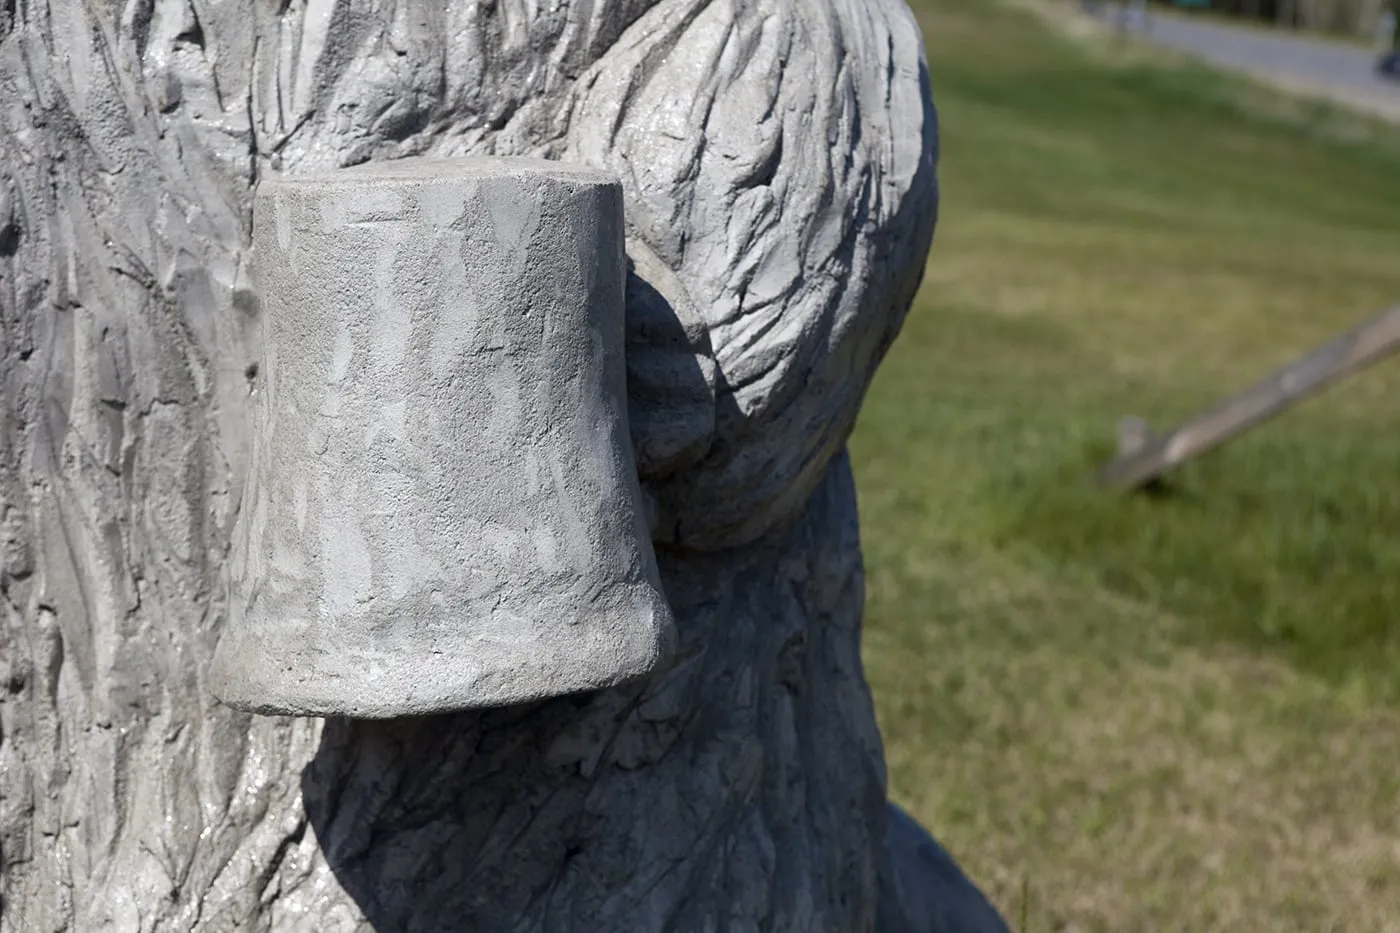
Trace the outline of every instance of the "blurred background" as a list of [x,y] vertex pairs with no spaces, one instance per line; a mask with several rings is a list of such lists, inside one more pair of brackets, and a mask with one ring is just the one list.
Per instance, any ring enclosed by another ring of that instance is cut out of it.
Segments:
[[1192,9],[1207,9],[1233,16],[1267,22],[1283,27],[1322,31],[1366,37],[1373,36],[1384,21],[1386,12],[1394,9],[1391,0],[1166,0],[1163,5]]
[[1116,494],[1095,486],[1093,472],[1113,455],[1115,423],[1130,412],[1167,428],[1390,305],[1400,304],[1400,125],[1383,119],[1383,83],[1354,109],[1341,89],[1303,95],[1276,61],[1272,72],[1211,57],[1211,65],[1162,37],[1181,21],[1248,37],[1288,23],[1288,40],[1364,56],[1367,81],[1376,78],[1378,0],[1238,1],[1192,11],[1155,4],[1130,28],[1080,0],[911,0],[924,32],[942,131],[940,224],[920,295],[870,394],[853,440],[868,577],[865,658],[887,747],[891,795],[932,828],[1019,931],[1400,931],[1400,357],[1391,358],[1183,467],[1151,492]]

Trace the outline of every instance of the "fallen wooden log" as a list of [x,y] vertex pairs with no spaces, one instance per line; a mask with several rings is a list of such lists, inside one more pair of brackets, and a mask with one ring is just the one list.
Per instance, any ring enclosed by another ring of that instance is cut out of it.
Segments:
[[1385,311],[1278,370],[1262,380],[1165,434],[1153,435],[1141,419],[1130,418],[1120,422],[1118,456],[1099,471],[1098,478],[1105,485],[1120,489],[1138,489],[1188,460],[1265,421],[1299,401],[1393,353],[1400,348],[1400,305]]

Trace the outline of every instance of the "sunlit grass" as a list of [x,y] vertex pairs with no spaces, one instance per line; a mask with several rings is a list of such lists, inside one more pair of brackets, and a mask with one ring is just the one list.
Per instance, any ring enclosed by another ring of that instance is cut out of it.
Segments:
[[990,0],[929,0],[920,11],[942,123],[944,208],[923,291],[872,392],[853,441],[869,577],[866,658],[888,745],[893,793],[927,821],[1014,918],[1026,883],[1030,929],[1189,930],[1400,929],[1400,712],[1400,359],[1301,407],[1173,475],[1166,496],[1115,497],[1093,487],[1090,474],[1111,452],[1115,420],[1131,412],[1165,427],[1400,298],[1400,132],[1265,92],[1190,64],[1100,40],[1075,41]]

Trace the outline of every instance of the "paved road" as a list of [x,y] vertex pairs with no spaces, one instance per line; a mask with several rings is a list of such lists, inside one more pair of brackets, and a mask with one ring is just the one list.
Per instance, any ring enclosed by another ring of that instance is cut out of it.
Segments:
[[1222,67],[1242,71],[1272,83],[1321,96],[1400,122],[1400,82],[1383,80],[1374,71],[1376,56],[1367,50],[1321,40],[1277,34],[1261,29],[1238,28],[1171,15],[1153,15],[1145,26],[1136,24],[1135,31],[1154,43],[1196,55]]

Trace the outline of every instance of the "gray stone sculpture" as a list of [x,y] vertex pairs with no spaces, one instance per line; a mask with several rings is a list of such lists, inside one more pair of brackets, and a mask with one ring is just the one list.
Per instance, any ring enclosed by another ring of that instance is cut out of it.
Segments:
[[253,242],[263,299],[261,389],[255,398],[249,480],[235,529],[229,616],[210,677],[217,697],[250,711],[382,718],[520,703],[611,686],[657,672],[676,640],[643,513],[626,417],[623,221],[621,185],[609,174],[537,159],[397,159],[341,170],[265,179],[256,194]]
[[[489,0],[435,4],[417,0],[131,0],[121,3],[0,1],[0,610],[4,628],[0,709],[0,931],[57,931],[818,930],[1001,930],[1000,921],[925,834],[886,804],[882,753],[859,658],[861,575],[853,484],[843,447],[865,389],[916,289],[936,215],[935,128],[918,32],[901,0]],[[419,155],[557,159],[616,174],[624,193],[626,418],[678,648],[663,673],[615,687],[502,707],[390,719],[255,717],[214,702],[209,662],[232,613],[223,592],[252,449],[249,417],[268,386],[258,337],[270,298],[252,273],[253,193],[259,180]]]

